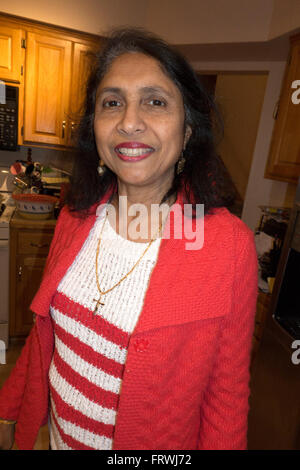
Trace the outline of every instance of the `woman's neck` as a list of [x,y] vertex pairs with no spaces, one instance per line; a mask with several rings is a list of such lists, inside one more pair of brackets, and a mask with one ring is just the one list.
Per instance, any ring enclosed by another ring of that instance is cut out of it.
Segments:
[[125,189],[118,185],[118,192],[114,194],[110,202],[114,209],[109,216],[109,222],[118,234],[129,240],[141,243],[149,242],[154,238],[161,236],[161,232],[160,227],[163,227],[168,217],[170,207],[177,199],[175,194],[160,206],[160,203],[166,191],[137,191]]

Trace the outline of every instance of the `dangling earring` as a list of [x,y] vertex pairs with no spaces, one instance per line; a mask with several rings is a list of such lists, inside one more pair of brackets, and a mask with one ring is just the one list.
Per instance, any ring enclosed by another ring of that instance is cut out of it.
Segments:
[[179,159],[177,163],[177,169],[176,171],[178,176],[181,172],[182,172],[185,164],[185,160],[186,161],[183,155],[183,150],[182,152]]
[[104,176],[102,175],[104,174],[106,169],[105,166],[104,162],[100,159],[100,161],[99,165],[97,169],[100,176]]

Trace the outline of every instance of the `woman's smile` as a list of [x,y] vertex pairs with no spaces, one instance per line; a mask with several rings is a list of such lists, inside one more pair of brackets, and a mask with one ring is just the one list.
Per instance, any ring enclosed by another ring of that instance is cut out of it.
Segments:
[[125,142],[121,143],[115,147],[115,151],[117,155],[121,160],[126,161],[132,163],[139,161],[148,157],[154,152],[153,148],[149,146],[139,142]]

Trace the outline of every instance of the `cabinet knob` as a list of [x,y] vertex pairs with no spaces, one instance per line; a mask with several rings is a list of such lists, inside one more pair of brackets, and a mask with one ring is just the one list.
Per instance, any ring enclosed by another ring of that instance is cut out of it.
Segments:
[[32,243],[31,241],[30,246],[37,248],[42,248],[49,247],[49,244],[45,243],[47,244],[40,244]]
[[21,280],[22,272],[22,266],[19,266],[18,275],[19,280]]
[[73,138],[76,130],[76,123],[72,121],[71,124],[71,138]]
[[65,133],[66,121],[64,121],[66,120],[62,121],[62,139],[66,138],[65,137]]

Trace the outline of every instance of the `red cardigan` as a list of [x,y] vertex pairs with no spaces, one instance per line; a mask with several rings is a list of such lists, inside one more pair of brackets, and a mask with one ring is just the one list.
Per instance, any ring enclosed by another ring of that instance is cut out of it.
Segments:
[[[257,294],[257,259],[253,234],[242,221],[223,208],[204,218],[204,244],[201,250],[185,251],[185,241],[172,238],[162,240],[156,265],[153,270],[138,323],[131,337],[122,385],[114,437],[114,449],[184,450],[197,449],[245,449],[247,445],[247,426],[250,358]],[[49,309],[51,299],[60,281],[75,258],[95,221],[95,205],[90,215],[84,219],[75,218],[65,207],[59,217],[41,285],[31,305],[32,311],[36,313],[36,321],[15,366],[0,392],[0,417],[17,421],[15,438],[18,449],[32,449],[40,427],[47,423],[49,404],[48,372],[54,348],[54,335]],[[183,203],[180,193],[176,202]],[[108,193],[102,202],[108,201]]]

